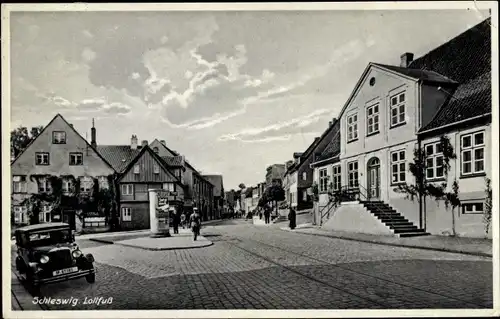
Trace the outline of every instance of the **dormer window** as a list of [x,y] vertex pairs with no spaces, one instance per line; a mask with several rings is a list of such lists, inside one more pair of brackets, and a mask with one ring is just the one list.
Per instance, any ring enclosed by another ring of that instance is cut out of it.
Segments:
[[154,147],[153,149],[154,153],[158,154],[159,152],[159,148],[158,147]]
[[53,131],[53,136],[52,134],[53,140],[53,144],[66,144],[66,132],[62,131]]
[[405,124],[405,92],[402,92],[397,94],[390,97],[391,121],[391,128],[397,126]]

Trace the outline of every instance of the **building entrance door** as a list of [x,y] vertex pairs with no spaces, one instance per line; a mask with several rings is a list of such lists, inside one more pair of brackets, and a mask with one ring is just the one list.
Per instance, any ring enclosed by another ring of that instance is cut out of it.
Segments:
[[367,169],[368,185],[368,194],[369,198],[373,200],[373,199],[377,200],[380,199],[380,162],[378,158],[374,157],[368,161]]

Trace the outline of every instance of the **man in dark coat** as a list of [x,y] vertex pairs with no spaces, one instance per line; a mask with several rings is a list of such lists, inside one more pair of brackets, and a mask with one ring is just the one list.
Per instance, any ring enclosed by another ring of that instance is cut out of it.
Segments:
[[265,224],[269,224],[270,222],[270,217],[271,213],[269,208],[270,207],[266,206],[264,211],[265,223]]
[[288,217],[289,221],[289,225],[290,229],[295,229],[296,227],[296,214],[295,210],[291,207],[290,208]]

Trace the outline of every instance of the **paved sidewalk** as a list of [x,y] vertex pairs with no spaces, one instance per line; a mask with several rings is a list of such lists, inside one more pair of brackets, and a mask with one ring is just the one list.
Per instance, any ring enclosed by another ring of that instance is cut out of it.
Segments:
[[287,227],[280,227],[281,230],[326,237],[387,245],[441,251],[458,253],[471,255],[492,257],[492,240],[487,239],[475,238],[436,236],[426,236],[402,238],[390,236],[376,235],[336,231],[327,231],[311,225],[298,225],[296,229],[292,230]]
[[11,274],[11,301],[12,311],[31,310],[39,311],[44,309],[38,304],[33,302],[34,300],[33,296],[28,292],[22,283],[17,277],[12,269]]

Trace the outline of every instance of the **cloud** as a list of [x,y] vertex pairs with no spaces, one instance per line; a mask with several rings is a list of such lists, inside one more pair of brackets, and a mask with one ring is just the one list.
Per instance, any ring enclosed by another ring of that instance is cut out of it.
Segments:
[[82,53],[82,58],[87,62],[93,61],[96,57],[96,53],[91,49],[89,48],[85,48]]
[[83,30],[82,33],[85,37],[90,38],[90,39],[94,37],[94,35],[88,30]]
[[331,110],[325,109],[320,109],[308,114],[286,121],[261,127],[245,129],[237,133],[221,135],[218,139],[220,141],[227,141],[234,140],[247,142],[252,141],[256,142],[261,141],[273,141],[277,138],[290,138],[291,135],[298,134],[310,133],[316,130],[318,122],[323,119],[325,115],[331,112]]
[[126,114],[130,112],[131,111],[131,107],[127,105],[118,102],[114,102],[114,103],[104,105],[103,108],[104,111],[108,114]]
[[102,112],[106,114],[125,114],[130,113],[132,108],[125,104],[119,102],[115,102],[109,103],[106,99],[102,98],[97,98],[95,99],[87,99],[83,100],[78,104],[77,109],[82,112]]

